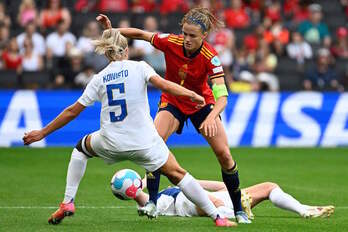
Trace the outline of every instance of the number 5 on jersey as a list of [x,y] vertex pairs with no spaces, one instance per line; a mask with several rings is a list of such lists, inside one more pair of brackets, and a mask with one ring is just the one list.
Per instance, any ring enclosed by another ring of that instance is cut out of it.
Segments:
[[111,122],[116,122],[123,121],[127,114],[126,100],[124,99],[122,99],[114,100],[114,97],[113,90],[118,90],[120,94],[124,94],[125,92],[125,90],[124,83],[120,83],[118,84],[112,84],[106,85],[107,90],[108,102],[109,106],[120,106],[121,110],[121,113],[118,115],[115,114],[115,112],[109,112]]

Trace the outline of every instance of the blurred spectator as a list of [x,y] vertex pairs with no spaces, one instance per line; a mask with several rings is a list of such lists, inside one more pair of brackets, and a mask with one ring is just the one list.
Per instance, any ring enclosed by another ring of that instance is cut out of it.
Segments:
[[281,21],[276,21],[278,22],[273,23],[270,29],[265,31],[264,34],[264,39],[268,44],[272,45],[273,49],[277,56],[282,56],[285,52],[284,53],[285,47],[288,43],[290,38],[289,32],[283,25]]
[[132,12],[139,13],[146,13],[155,11],[157,6],[155,0],[132,0],[132,6],[131,4]]
[[74,10],[78,12],[89,12],[93,10],[95,10],[95,6],[97,1],[95,0],[76,0],[75,4],[74,5]]
[[293,32],[292,35],[292,41],[287,47],[287,53],[290,58],[295,59],[297,60],[298,64],[304,64],[306,58],[307,59],[311,59],[312,57],[312,49],[310,45],[305,41],[303,39],[300,33],[298,32]]
[[27,24],[33,21],[36,21],[38,17],[38,13],[36,8],[35,1],[33,0],[22,0],[21,5],[20,3],[17,19],[18,24],[22,27],[26,27]]
[[118,28],[126,28],[130,27],[130,23],[129,19],[125,18],[124,18],[120,20],[118,24]]
[[255,74],[256,78],[260,84],[260,90],[278,91],[279,89],[279,83],[278,79],[273,73],[277,65],[277,57],[273,54],[270,51],[270,49],[268,45],[265,41],[261,41],[253,67],[253,71]]
[[245,70],[250,70],[250,64],[254,62],[253,58],[251,59],[249,58],[248,49],[244,46],[240,49],[236,50],[235,54],[235,58],[232,66],[233,76],[232,74],[233,79],[238,80],[239,78],[240,73]]
[[259,85],[257,80],[253,74],[251,72],[244,70],[239,75],[239,76],[238,80],[231,82],[228,87],[231,92],[237,92],[237,93],[241,92],[245,92],[258,91],[259,89]]
[[48,0],[47,3],[47,7],[41,11],[40,16],[40,26],[42,31],[46,31],[47,28],[54,28],[58,26],[59,22],[63,22],[67,24],[66,27],[69,28],[71,23],[71,17],[70,13],[68,9],[62,6],[62,4],[60,0]]
[[225,72],[226,71],[230,69],[233,62],[234,57],[233,56],[233,52],[235,48],[235,37],[232,30],[231,30],[227,28],[223,28],[213,32],[209,35],[208,41],[213,45],[215,49],[218,53],[222,64],[225,68]]
[[264,11],[266,1],[264,0],[243,0],[244,5],[245,5],[250,12],[251,24],[253,25],[257,25],[260,23],[261,19],[261,13],[265,12]]
[[88,12],[92,11],[105,12],[127,12],[129,7],[128,6],[128,0],[77,0],[74,5],[74,9],[79,12]]
[[167,14],[175,12],[182,12],[184,13],[188,11],[190,7],[189,6],[188,1],[182,0],[162,0],[161,2],[160,9],[160,13],[163,14]]
[[68,62],[65,66],[55,70],[54,80],[53,87],[56,88],[70,88],[75,87],[75,81],[74,83],[75,78],[83,69],[83,56],[82,52],[78,49],[74,47],[69,50],[68,57]]
[[6,8],[3,2],[0,2],[0,23],[5,25],[6,27],[10,27],[11,23],[11,18],[7,15],[6,10]]
[[22,55],[23,59],[22,63],[23,71],[41,71],[43,68],[43,61],[42,56],[41,56],[34,51],[33,45],[33,41],[29,38],[27,36],[24,41],[24,52]]
[[198,0],[194,6],[196,7],[200,7],[199,6],[204,8],[208,8],[214,15],[218,15],[224,8],[224,1],[222,0],[200,0],[199,2]]
[[265,12],[265,16],[263,17],[270,19],[272,23],[279,22],[277,21],[281,20],[281,5],[279,1],[274,0],[269,2],[271,3],[266,7]]
[[305,0],[285,0],[283,7],[283,11],[286,18],[286,19],[291,20],[296,25],[297,25],[305,20],[307,20],[309,17],[308,3],[311,1]]
[[78,39],[76,47],[82,51],[84,53],[94,52],[94,47],[91,41],[97,39],[100,35],[100,28],[97,22],[95,21],[89,21],[91,22],[87,23],[83,30],[83,35]]
[[47,53],[47,58],[50,59],[53,57],[64,57],[69,49],[74,46],[76,42],[76,38],[75,37],[72,33],[68,31],[68,24],[63,21],[59,21],[58,23],[57,30],[48,35],[46,39]]
[[84,62],[87,66],[91,66],[94,70],[99,71],[105,67],[107,65],[108,61],[105,57],[104,55],[100,55],[94,52],[94,46],[92,42],[93,40],[97,39],[100,35],[101,34],[99,24],[95,21],[90,21],[90,22],[86,24],[83,31],[83,35],[78,39],[77,45],[76,47],[83,53],[84,57]]
[[263,40],[264,38],[265,29],[263,25],[261,24],[254,29],[253,33],[246,35],[243,39],[243,46],[249,51],[255,51],[258,49],[259,45],[259,41]]
[[240,29],[248,27],[250,24],[250,20],[249,16],[246,11],[246,10],[243,6],[241,0],[231,0],[231,7],[226,9],[224,12],[224,16],[227,27],[233,28],[236,29]]
[[15,38],[11,38],[9,42],[6,50],[4,50],[1,56],[3,61],[3,69],[8,70],[16,70],[18,74],[19,73],[22,71],[22,57],[19,53],[19,51],[17,43]]
[[323,43],[324,47],[329,47],[331,42],[331,40],[329,32],[327,25],[323,22],[322,21],[322,9],[320,5],[318,4],[311,4],[309,7],[310,14],[309,15],[309,20],[304,21],[299,25],[298,30],[304,38],[307,41],[312,44],[318,44]]
[[[134,45],[135,51],[135,56],[139,57],[142,59],[143,59],[145,55],[153,53],[155,50],[153,46],[149,43],[147,41],[141,40],[134,40],[133,47]],[[152,16],[147,16],[144,20],[144,26],[143,26],[145,31],[153,32],[157,32],[158,28],[158,24],[156,18]]]
[[335,71],[335,70],[330,67],[330,54],[329,50],[325,48],[322,48],[318,50],[316,64],[308,70],[303,83],[305,91],[306,90],[338,90],[341,88],[337,79],[337,75]]
[[336,44],[331,48],[331,52],[334,56],[338,58],[342,58],[347,59],[348,57],[348,41],[347,39],[348,35],[348,31],[346,27],[339,27],[336,32],[337,40]]
[[74,80],[75,84],[75,86],[81,88],[85,88],[90,81],[91,81],[95,73],[95,72],[92,66],[86,65],[83,69],[83,71],[78,74],[75,78]]
[[341,81],[342,86],[341,90],[343,91],[343,90],[347,91],[348,87],[348,67],[346,67],[344,72],[343,77]]
[[9,41],[10,35],[9,28],[4,24],[0,23],[0,55],[2,51],[6,48]]
[[106,12],[127,12],[128,10],[128,1],[126,0],[99,0],[97,4],[97,11]]
[[348,0],[340,0],[342,6],[346,16],[348,19]]
[[[143,59],[151,65],[158,73],[163,74],[164,74],[165,70],[165,63],[164,54],[160,51],[154,48],[151,44],[146,41],[140,40],[134,40],[133,46],[134,48],[133,53],[133,57],[137,57],[141,59]],[[146,31],[153,32],[157,32],[158,28],[158,24],[156,18],[152,16],[149,16],[145,18],[144,25],[144,30]]]
[[25,32],[22,33],[17,36],[17,43],[22,54],[24,50],[24,42],[25,38],[28,38],[32,40],[33,44],[33,48],[35,53],[40,55],[44,57],[46,49],[45,44],[45,40],[43,36],[40,33],[36,32],[36,22],[33,20],[28,22],[25,28]]

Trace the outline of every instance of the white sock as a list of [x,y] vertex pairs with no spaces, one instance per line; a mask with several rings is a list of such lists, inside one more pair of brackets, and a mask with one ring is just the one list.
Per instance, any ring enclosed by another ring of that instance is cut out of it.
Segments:
[[269,196],[269,200],[277,207],[287,210],[295,212],[302,216],[305,212],[306,214],[306,207],[290,195],[284,192],[278,187],[274,189],[273,189],[270,194]]
[[212,203],[207,194],[204,190],[194,178],[188,173],[186,173],[186,174],[182,180],[178,183],[178,185],[186,197],[191,201],[198,207],[204,211],[207,215],[211,217],[215,220],[217,216],[219,213],[217,209],[213,203]]
[[88,159],[87,156],[80,152],[75,148],[74,148],[72,152],[71,158],[69,164],[67,173],[66,184],[65,194],[64,198],[63,203],[68,203],[75,198],[76,193],[78,189],[80,181],[84,175]]

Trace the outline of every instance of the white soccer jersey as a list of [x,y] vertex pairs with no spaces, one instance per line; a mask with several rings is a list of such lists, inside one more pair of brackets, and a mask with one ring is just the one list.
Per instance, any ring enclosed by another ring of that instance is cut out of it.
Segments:
[[107,145],[106,149],[121,151],[126,151],[146,149],[151,147],[159,136],[156,130],[151,117],[148,103],[147,90],[147,84],[150,77],[157,75],[155,71],[146,63],[142,61],[140,62],[125,60],[112,62],[100,72],[96,74],[87,86],[83,94],[77,101],[85,106],[89,106],[97,101],[101,101],[100,129],[100,133],[105,139]]

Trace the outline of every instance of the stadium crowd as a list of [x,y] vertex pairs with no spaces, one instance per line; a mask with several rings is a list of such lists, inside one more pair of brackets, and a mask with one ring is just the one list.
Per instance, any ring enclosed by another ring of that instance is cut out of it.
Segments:
[[[184,13],[194,6],[203,6],[208,8],[224,21],[226,26],[211,34],[208,39],[218,52],[225,71],[227,88],[233,92],[296,90],[319,90],[342,91],[348,88],[348,30],[347,26],[348,0],[322,1],[318,4],[310,0],[285,0],[281,1],[271,0],[78,0],[72,1],[50,0],[45,1],[23,0],[0,1],[0,87],[65,89],[85,87],[95,73],[99,71],[107,65],[107,59],[95,53],[91,41],[101,36],[101,29],[95,19],[98,13],[106,13],[117,27],[140,27],[152,32],[158,31],[180,33],[180,27],[177,23]],[[130,59],[147,61],[160,75],[165,72],[164,55],[144,41],[130,41]],[[15,82],[7,79],[16,78]]]

